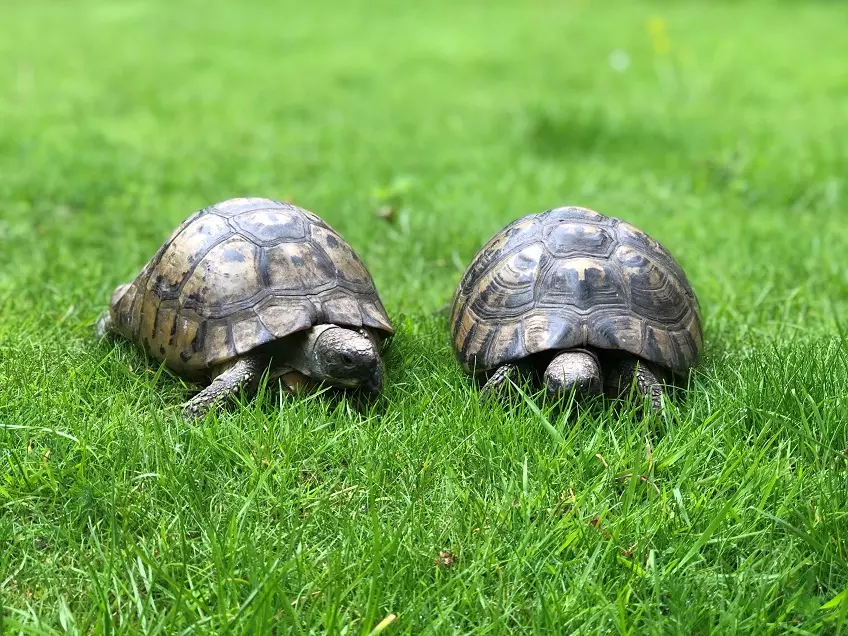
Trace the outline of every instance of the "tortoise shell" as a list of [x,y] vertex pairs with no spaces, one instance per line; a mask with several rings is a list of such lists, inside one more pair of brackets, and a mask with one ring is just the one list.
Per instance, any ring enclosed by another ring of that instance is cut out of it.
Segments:
[[585,208],[565,207],[519,218],[494,236],[478,253],[461,280],[453,300],[451,318],[455,354],[468,373],[487,372],[503,364],[545,351],[584,346],[628,352],[680,374],[697,364],[702,347],[702,330],[699,303],[683,271],[667,250],[653,238],[629,224]]
[[110,308],[113,329],[186,377],[203,376],[208,370],[262,345],[322,323],[371,328],[381,337],[394,333],[368,271],[351,247],[317,215],[290,204],[259,198],[230,199],[199,211],[179,226],[132,283],[115,291]]

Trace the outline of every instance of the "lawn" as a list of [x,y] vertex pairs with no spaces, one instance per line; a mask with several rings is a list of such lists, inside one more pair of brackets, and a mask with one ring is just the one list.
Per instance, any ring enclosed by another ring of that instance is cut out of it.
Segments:
[[[177,2],[125,0],[0,0],[0,633],[372,633],[727,633],[848,633],[848,190],[847,6],[836,2],[668,3],[527,0],[455,2]],[[370,409],[327,394],[297,400],[273,390],[191,425],[178,412],[194,389],[128,346],[95,343],[91,328],[114,286],[133,277],[180,221],[205,204],[243,195],[288,199],[320,214],[360,252],[398,331],[386,352],[387,387]],[[663,242],[680,261],[700,299],[705,323],[705,359],[662,417],[596,402],[578,412],[532,400],[477,405],[477,390],[454,361],[443,307],[478,247],[509,220],[562,204],[583,205],[633,222]],[[387,205],[396,209],[391,222],[376,213]]]

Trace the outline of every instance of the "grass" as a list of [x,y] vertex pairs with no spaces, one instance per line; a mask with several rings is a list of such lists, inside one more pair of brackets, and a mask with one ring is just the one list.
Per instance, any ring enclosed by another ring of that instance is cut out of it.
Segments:
[[[4,0],[0,25],[0,561],[0,633],[451,633],[554,632],[650,634],[845,633],[848,629],[848,279],[846,207],[846,6],[836,3],[599,3],[539,0],[450,3],[261,3]],[[324,216],[365,258],[398,331],[386,355],[389,381],[381,400],[365,413],[326,393],[298,401],[271,391],[192,426],[179,419],[179,405],[192,390],[129,346],[97,345],[90,329],[114,285],[131,278],[183,217],[211,202],[246,194],[290,199]],[[476,250],[493,232],[520,215],[570,202],[629,219],[658,238],[679,258],[702,302],[707,352],[690,385],[661,419],[598,403],[580,411],[539,409],[533,400],[477,406],[476,391],[452,358],[446,321],[439,312]],[[388,201],[398,209],[393,224],[374,215]]]

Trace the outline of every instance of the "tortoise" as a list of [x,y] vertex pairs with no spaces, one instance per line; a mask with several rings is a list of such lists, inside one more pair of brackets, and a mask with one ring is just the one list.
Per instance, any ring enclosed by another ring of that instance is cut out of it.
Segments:
[[681,267],[660,243],[629,223],[582,207],[561,207],[519,218],[493,236],[475,257],[461,279],[453,299],[450,316],[455,353],[465,372],[487,379],[480,393],[485,396],[524,376],[541,376],[548,393],[555,397],[574,391],[579,396],[602,394],[617,398],[630,389],[635,378],[637,389],[648,398],[650,408],[660,410],[663,399],[662,384],[684,374],[698,363],[703,344],[700,305]]
[[289,387],[318,382],[345,388],[360,387],[373,394],[382,390],[383,366],[379,351],[380,342],[394,331],[368,271],[352,248],[320,217],[292,204],[260,198],[236,198],[207,207],[190,216],[173,233],[132,282],[118,286],[112,294],[109,309],[97,319],[96,334],[100,339],[109,334],[125,337],[185,379],[212,382],[186,404],[185,416],[198,417],[224,398],[240,390],[255,391],[262,373],[270,366],[270,378],[286,377]]

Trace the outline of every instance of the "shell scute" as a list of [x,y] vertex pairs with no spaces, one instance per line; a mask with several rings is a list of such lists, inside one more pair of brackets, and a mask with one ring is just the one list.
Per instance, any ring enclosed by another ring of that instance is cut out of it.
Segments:
[[201,216],[195,216],[192,221],[183,226],[163,251],[154,265],[147,283],[147,289],[152,290],[159,299],[166,300],[177,298],[182,285],[191,274],[198,262],[204,258],[212,246],[216,245],[231,236],[233,232],[226,220],[213,214]]
[[182,307],[193,309],[200,316],[208,318],[222,317],[228,313],[241,308],[261,291],[261,283],[257,266],[257,247],[250,241],[237,235],[211,248],[194,269],[182,287],[179,300]]
[[676,281],[685,291],[688,296],[694,299],[695,295],[684,272],[678,263],[668,250],[658,241],[641,230],[625,222],[620,222],[616,228],[620,245],[626,245],[643,252],[647,256],[660,263],[663,268],[673,275]]
[[232,218],[231,223],[244,235],[251,237],[257,245],[264,246],[275,245],[282,242],[299,241],[305,239],[307,230],[307,221],[293,209],[283,209],[276,210],[264,210],[242,213]]
[[620,247],[616,254],[624,278],[630,292],[630,301],[633,309],[657,322],[671,326],[679,325],[682,319],[691,311],[690,300],[674,275],[662,264],[629,247]]
[[371,280],[367,270],[358,255],[334,232],[327,227],[314,225],[311,229],[311,243],[326,256],[327,262],[332,263],[339,283],[349,288],[358,288],[369,285]]
[[521,315],[534,301],[534,282],[540,261],[544,254],[542,246],[534,244],[505,258],[499,267],[492,269],[482,276],[472,288],[467,301],[469,306],[478,317],[486,319],[493,318],[504,318]]
[[459,291],[467,293],[479,278],[500,258],[533,242],[538,236],[538,225],[534,217],[524,217],[513,222],[489,240],[483,247],[467,270],[459,286]]
[[589,209],[575,206],[566,206],[555,208],[537,215],[545,224],[554,224],[563,222],[570,223],[584,224],[591,223],[603,225],[612,226],[616,220]]
[[228,218],[249,212],[253,212],[263,210],[278,210],[282,208],[294,208],[291,205],[273,201],[268,199],[255,197],[246,197],[242,198],[235,198],[220,202],[206,208],[206,211]]
[[603,227],[587,224],[565,223],[558,223],[546,226],[544,230],[545,244],[552,254],[559,257],[566,257],[583,255],[595,258],[609,256],[615,248],[615,239],[612,232]]
[[319,313],[312,302],[305,298],[297,296],[271,296],[258,304],[255,311],[267,330],[276,338],[281,338],[287,335],[307,328],[318,323]]
[[679,373],[697,364],[703,341],[698,302],[680,266],[659,242],[628,223],[584,208],[563,207],[517,219],[488,241],[466,270],[454,296],[451,317],[454,351],[467,372],[487,372],[505,363],[548,350],[585,346],[629,352]]
[[321,303],[321,309],[325,317],[327,322],[336,324],[341,323],[351,326],[358,327],[362,325],[362,315],[359,304],[353,296],[338,289],[330,293],[322,294]]
[[315,250],[311,243],[283,243],[267,249],[268,263],[267,267],[269,287],[278,292],[293,292],[299,294],[313,294],[336,284],[336,276],[335,269],[331,261],[322,252]]
[[555,260],[540,282],[538,289],[538,306],[554,308],[566,305],[580,312],[587,312],[603,305],[621,306],[626,303],[627,293],[618,273],[605,262],[597,259],[589,258],[571,258]]
[[241,198],[217,203],[188,217],[172,234],[132,283],[115,293],[110,308],[114,329],[185,376],[202,376],[212,368],[261,345],[323,322],[356,327],[366,325],[384,337],[394,332],[366,267],[348,244],[317,215],[290,204],[259,198]]
[[241,320],[234,321],[232,325],[232,338],[235,350],[239,356],[253,349],[257,346],[270,342],[275,339],[274,335],[270,333],[257,315],[253,315]]

